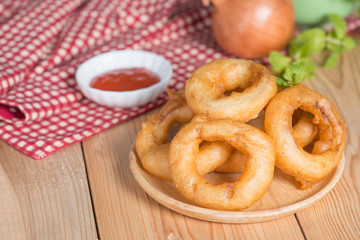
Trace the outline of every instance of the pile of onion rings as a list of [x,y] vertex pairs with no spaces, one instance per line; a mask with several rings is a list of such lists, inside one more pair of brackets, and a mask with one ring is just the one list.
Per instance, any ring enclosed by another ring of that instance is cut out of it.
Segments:
[[[262,65],[249,60],[235,59],[218,59],[199,67],[186,82],[185,88],[176,93],[168,90],[169,100],[157,113],[150,115],[136,136],[135,144],[136,152],[144,168],[152,175],[172,182],[181,195],[194,204],[207,208],[223,210],[239,210],[249,207],[264,195],[272,182],[275,166],[293,177],[303,190],[326,177],[339,163],[345,146],[346,126],[334,105],[325,97],[301,85],[288,88],[278,93],[276,78]],[[242,172],[240,176],[235,182],[212,185],[204,176],[211,171],[222,172]],[[265,115],[262,129],[251,126],[248,122],[260,115]],[[171,140],[169,132],[177,122],[180,128]]]

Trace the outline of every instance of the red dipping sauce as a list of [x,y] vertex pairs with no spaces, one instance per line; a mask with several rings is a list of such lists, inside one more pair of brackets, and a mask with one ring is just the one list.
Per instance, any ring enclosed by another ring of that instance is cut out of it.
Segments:
[[159,76],[151,71],[145,68],[140,67],[140,68],[137,67],[133,68],[124,68],[111,71],[100,75],[96,77],[90,82],[90,86],[101,90],[114,91],[128,91],[135,90],[148,87],[161,81],[160,80]]

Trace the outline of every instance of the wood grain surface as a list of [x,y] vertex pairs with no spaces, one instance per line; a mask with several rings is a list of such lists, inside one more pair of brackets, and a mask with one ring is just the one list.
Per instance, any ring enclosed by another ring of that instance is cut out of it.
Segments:
[[37,161],[25,156],[7,145],[6,143],[0,141],[0,239],[52,239],[56,240],[73,239],[96,239],[97,235],[85,169],[80,144],[76,144],[69,147],[50,156],[43,160]]
[[[304,84],[330,98],[336,105],[345,119],[348,127],[347,144],[345,152],[345,170],[338,184],[322,199],[310,207],[287,217],[262,223],[244,224],[225,224],[202,221],[176,213],[159,204],[145,193],[132,176],[129,166],[128,155],[133,145],[135,136],[147,114],[145,114],[112,128],[85,141],[68,147],[40,161],[35,161],[21,154],[3,142],[0,142],[0,239],[128,239],[309,239],[360,239],[360,49],[358,45],[356,49],[342,54],[338,65],[331,69],[318,68],[316,77]],[[353,34],[360,42],[360,31]]]

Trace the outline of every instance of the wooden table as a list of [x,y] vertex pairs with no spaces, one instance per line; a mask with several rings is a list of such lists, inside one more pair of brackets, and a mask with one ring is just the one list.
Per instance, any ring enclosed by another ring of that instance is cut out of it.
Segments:
[[[278,220],[252,224],[224,224],[207,222],[183,216],[164,207],[152,199],[142,190],[133,177],[129,168],[128,155],[141,124],[146,118],[146,114],[124,123],[82,142],[68,147],[40,161],[36,161],[18,152],[4,142],[0,142],[0,239],[87,239],[239,239],[360,239],[360,45],[355,50],[342,54],[340,63],[333,69],[318,68],[316,76],[313,80],[304,82],[304,84],[330,98],[337,106],[348,125],[347,146],[345,152],[346,164],[343,176],[333,190],[322,199],[307,209]],[[360,41],[360,31],[353,34]]]

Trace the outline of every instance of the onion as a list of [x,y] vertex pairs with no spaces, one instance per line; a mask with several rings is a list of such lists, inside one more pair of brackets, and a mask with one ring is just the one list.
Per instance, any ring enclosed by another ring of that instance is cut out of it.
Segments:
[[207,7],[211,1],[214,7],[212,14],[212,27],[213,33],[218,44],[226,51],[239,57],[251,59],[267,56],[271,50],[279,50],[283,49],[293,36],[295,25],[294,8],[291,0],[203,0],[203,4]]

